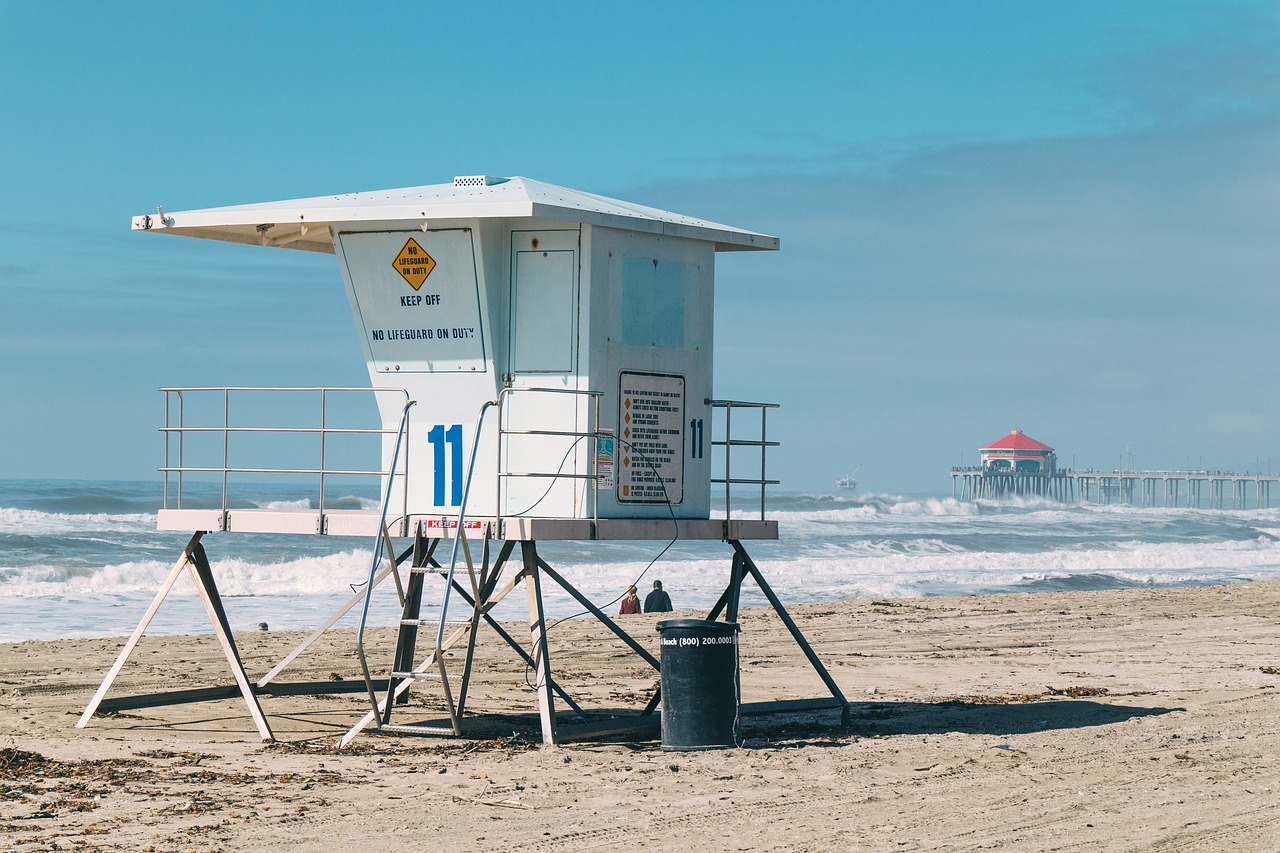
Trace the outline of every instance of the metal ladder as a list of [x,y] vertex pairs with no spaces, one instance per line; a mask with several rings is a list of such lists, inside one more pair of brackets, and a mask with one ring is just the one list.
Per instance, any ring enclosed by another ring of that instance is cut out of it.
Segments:
[[[415,533],[413,555],[386,697],[381,706],[380,731],[401,734],[442,735],[462,735],[461,723],[474,653],[478,624],[483,615],[483,597],[479,589],[481,579],[488,565],[490,537],[486,529],[481,572],[477,573],[460,523],[453,540],[455,552],[461,544],[473,592],[470,611],[465,618],[449,618],[450,603],[456,577],[456,558],[446,568],[434,559],[434,551],[442,539],[427,540],[419,528]],[[414,681],[439,680],[450,719],[449,727],[390,723],[394,704],[407,702],[407,689]],[[422,603],[426,582],[429,577],[441,578],[445,582],[438,617],[422,618]],[[465,660],[461,676],[451,674],[446,663],[446,653],[466,639]],[[435,641],[423,661],[414,665],[421,628],[434,628]],[[459,681],[459,692],[455,701],[451,681]]]
[[[366,600],[357,637],[357,648],[372,710],[343,737],[338,746],[343,747],[371,723],[380,731],[419,735],[462,735],[461,726],[479,622],[487,614],[489,598],[497,579],[497,569],[505,560],[505,550],[490,570],[490,547],[494,530],[485,526],[481,565],[478,571],[466,540],[466,509],[474,472],[476,453],[486,413],[497,401],[485,403],[480,412],[447,568],[435,560],[434,553],[442,539],[430,540],[422,534],[421,521],[415,531],[411,565],[398,631],[396,648],[385,697],[378,701],[363,647],[363,635],[367,620],[372,583],[366,587]],[[407,702],[407,689],[417,680],[440,680],[450,720],[449,727],[390,723],[393,706]],[[449,619],[453,591],[462,589],[456,578],[461,549],[473,594],[466,597],[471,609],[466,618]],[[443,577],[444,586],[437,618],[421,616],[426,577]],[[444,654],[466,638],[465,662],[461,676],[450,675]],[[415,665],[420,628],[435,626],[434,644],[425,658]],[[385,517],[392,493],[389,483],[383,507],[382,535],[375,547],[371,580],[381,559],[382,543],[388,538],[385,534]],[[456,702],[449,681],[461,682]]]

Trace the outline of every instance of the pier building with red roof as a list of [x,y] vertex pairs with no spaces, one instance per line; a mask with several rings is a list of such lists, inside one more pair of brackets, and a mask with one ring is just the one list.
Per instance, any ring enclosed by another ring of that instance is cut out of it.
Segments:
[[1028,436],[1020,429],[1014,428],[1005,436],[980,448],[981,467],[985,470],[995,472],[1053,473],[1056,469],[1056,455],[1053,448]]
[[971,467],[957,467],[952,470],[953,496],[965,499],[990,498],[997,499],[1009,496],[1036,496],[1065,501],[1075,500],[1074,481],[1058,469],[1056,452],[1054,448],[1025,434],[1020,428],[1014,428],[1006,435],[979,448],[979,465]]

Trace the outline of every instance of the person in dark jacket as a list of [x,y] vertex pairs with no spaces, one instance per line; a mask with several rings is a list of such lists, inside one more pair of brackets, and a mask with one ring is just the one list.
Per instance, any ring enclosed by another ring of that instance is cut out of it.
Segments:
[[673,609],[671,600],[668,594],[663,590],[661,581],[654,580],[653,585],[653,589],[646,597],[644,603],[644,613],[663,612],[671,612]]

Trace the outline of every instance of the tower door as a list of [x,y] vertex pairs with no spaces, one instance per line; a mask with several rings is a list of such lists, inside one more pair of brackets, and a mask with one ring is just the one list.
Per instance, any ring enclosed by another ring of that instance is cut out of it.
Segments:
[[575,388],[578,363],[579,314],[579,231],[513,231],[510,266],[509,337],[506,383],[513,387]]
[[[590,430],[587,402],[577,394],[559,393],[579,389],[579,231],[568,231],[516,231],[511,239],[508,360],[504,383],[517,391],[508,394],[503,423],[509,434],[504,443],[504,509],[505,513],[555,517],[577,517],[585,492],[585,483],[572,477],[586,470],[593,441],[567,434]],[[549,393],[538,393],[529,389],[546,389]],[[535,435],[529,433],[561,433],[557,435]]]

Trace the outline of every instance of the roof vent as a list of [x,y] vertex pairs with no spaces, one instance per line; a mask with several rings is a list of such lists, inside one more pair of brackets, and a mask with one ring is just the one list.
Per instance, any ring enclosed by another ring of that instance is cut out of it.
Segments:
[[478,176],[455,176],[453,182],[454,188],[463,188],[492,186],[506,182],[507,178],[483,175]]

